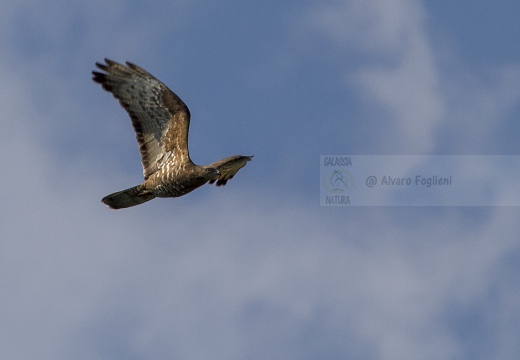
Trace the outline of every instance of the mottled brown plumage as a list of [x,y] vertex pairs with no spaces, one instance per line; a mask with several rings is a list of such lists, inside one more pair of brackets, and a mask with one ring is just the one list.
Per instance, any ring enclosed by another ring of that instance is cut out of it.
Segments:
[[188,138],[190,115],[188,108],[178,96],[161,82],[145,70],[129,62],[124,65],[105,59],[106,64],[96,63],[96,66],[104,72],[93,71],[93,80],[101,84],[103,88],[113,94],[130,116],[136,135],[143,167],[144,182],[132,188],[111,194],[103,198],[102,202],[114,209],[130,207],[143,203],[157,197],[180,197],[209,182],[218,186],[224,185],[253,157],[239,155],[231,156],[206,166],[195,165],[189,157]]

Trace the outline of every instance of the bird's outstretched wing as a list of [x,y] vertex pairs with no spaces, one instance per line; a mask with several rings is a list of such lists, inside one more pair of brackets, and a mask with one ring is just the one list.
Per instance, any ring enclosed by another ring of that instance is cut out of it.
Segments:
[[127,62],[125,66],[105,58],[106,64],[96,63],[97,67],[105,72],[104,73],[93,71],[93,80],[101,84],[103,88],[113,94],[130,116],[136,135],[142,160],[143,172],[145,179],[157,171],[165,156],[180,164],[190,161],[188,149],[188,136],[190,117],[189,110],[182,100],[164,84],[145,70],[131,63]]
[[218,161],[211,164],[208,166],[215,168],[220,171],[220,175],[217,179],[209,181],[210,184],[213,184],[216,180],[216,186],[221,186],[226,185],[227,181],[233,178],[233,177],[240,169],[246,165],[248,161],[252,160],[253,156],[249,156],[235,155],[236,156],[231,156]]

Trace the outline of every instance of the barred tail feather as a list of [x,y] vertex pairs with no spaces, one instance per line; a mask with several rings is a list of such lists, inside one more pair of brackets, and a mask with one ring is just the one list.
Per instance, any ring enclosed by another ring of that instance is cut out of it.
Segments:
[[108,206],[113,209],[117,209],[126,208],[138,205],[153,199],[155,195],[147,190],[142,190],[142,184],[134,187],[108,195],[102,199],[102,202]]

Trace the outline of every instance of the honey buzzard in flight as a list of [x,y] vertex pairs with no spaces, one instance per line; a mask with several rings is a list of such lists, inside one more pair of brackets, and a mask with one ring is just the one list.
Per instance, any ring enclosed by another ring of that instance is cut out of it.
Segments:
[[104,72],[93,71],[93,80],[113,94],[130,116],[135,131],[143,166],[144,182],[134,187],[108,195],[102,199],[103,203],[114,209],[126,208],[144,203],[156,197],[179,197],[192,191],[208,182],[217,186],[225,185],[253,157],[239,155],[231,156],[206,166],[195,165],[189,157],[188,138],[190,115],[188,108],[178,96],[160,81],[143,69],[129,62],[124,65],[105,59],[106,64],[96,63],[96,66]]

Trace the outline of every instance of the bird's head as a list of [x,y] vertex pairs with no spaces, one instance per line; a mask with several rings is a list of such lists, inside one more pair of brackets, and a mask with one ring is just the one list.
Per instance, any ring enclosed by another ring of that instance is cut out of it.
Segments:
[[219,170],[215,168],[211,167],[206,167],[205,170],[205,174],[206,172],[207,176],[216,177],[220,176],[221,174]]
[[197,174],[197,178],[204,181],[205,182],[212,180],[218,179],[218,178],[221,174],[219,170],[213,167],[207,166],[200,166]]

